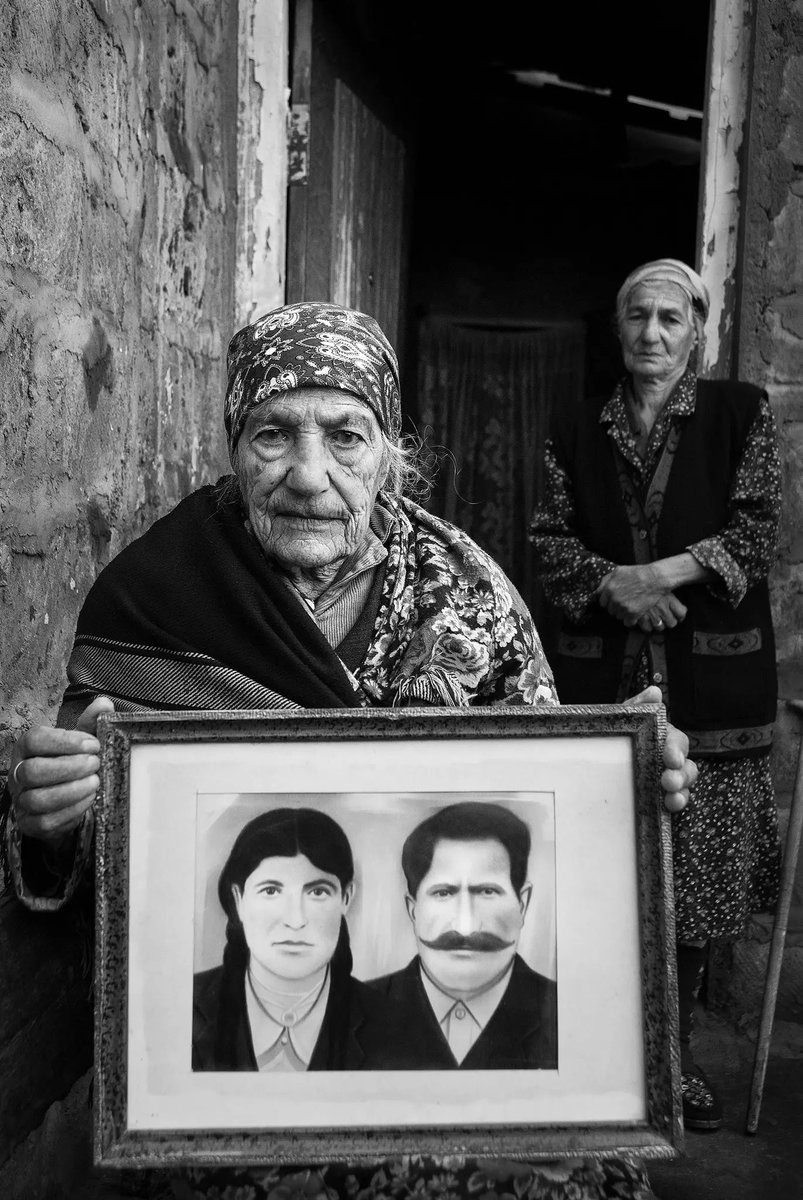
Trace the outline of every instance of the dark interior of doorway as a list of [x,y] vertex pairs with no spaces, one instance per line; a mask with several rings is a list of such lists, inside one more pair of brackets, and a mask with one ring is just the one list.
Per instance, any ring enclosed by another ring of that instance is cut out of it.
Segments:
[[[669,7],[630,2],[542,2],[454,4],[430,0],[332,0],[363,45],[381,88],[395,100],[412,154],[407,285],[400,341],[406,416],[410,430],[421,426],[419,330],[434,319],[488,329],[583,326],[585,391],[608,392],[618,376],[621,363],[612,330],[613,299],[621,280],[633,266],[654,257],[673,256],[694,264],[697,255],[701,149],[709,28],[708,0],[675,0]],[[526,514],[510,514],[523,524]]]

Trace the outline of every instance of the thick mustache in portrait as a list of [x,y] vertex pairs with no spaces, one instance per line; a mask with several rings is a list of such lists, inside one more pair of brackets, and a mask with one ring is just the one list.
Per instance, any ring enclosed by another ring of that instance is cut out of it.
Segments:
[[547,794],[490,796],[461,793],[394,795],[389,816],[388,794],[199,795],[196,824],[196,879],[192,1046],[192,1071],[251,1071],[268,1072],[499,1069],[557,1070],[554,798]]

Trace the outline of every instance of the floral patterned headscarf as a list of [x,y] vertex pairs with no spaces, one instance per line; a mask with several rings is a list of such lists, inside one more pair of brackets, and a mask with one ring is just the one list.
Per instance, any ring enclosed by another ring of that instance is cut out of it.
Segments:
[[400,435],[401,421],[398,363],[395,352],[375,319],[358,311],[323,302],[299,302],[271,311],[236,333],[230,341],[227,360],[228,378],[224,415],[230,454],[236,445],[249,412],[267,398],[288,390],[307,386],[328,387],[351,393],[371,407],[384,434],[393,441]]

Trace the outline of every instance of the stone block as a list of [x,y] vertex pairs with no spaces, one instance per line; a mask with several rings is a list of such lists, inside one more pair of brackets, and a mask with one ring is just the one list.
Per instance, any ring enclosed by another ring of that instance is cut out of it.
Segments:
[[[793,885],[791,899],[791,910],[789,918],[786,941],[787,945],[803,947],[803,846],[798,849],[793,879]],[[779,811],[779,829],[781,838],[782,850],[784,856],[790,853],[790,849],[787,845],[787,840],[791,814],[789,804]],[[786,799],[791,803],[791,793]]]
[[[752,917],[747,932],[745,941],[761,944],[767,944],[771,942],[774,930],[774,918],[772,914],[760,914]],[[794,948],[803,948],[803,905],[794,905],[790,908],[785,939],[785,947]]]
[[776,641],[777,653],[780,657],[793,655],[801,649],[799,639],[803,602],[803,591],[800,568],[795,564],[787,563],[785,567],[780,567],[774,572],[771,591],[773,618],[776,629]]
[[58,67],[64,54],[75,46],[75,37],[79,23],[75,16],[62,27],[60,17],[64,15],[62,2],[44,3],[40,0],[35,0],[29,5],[24,5],[18,0],[7,0],[0,10],[0,33],[4,50],[12,61],[28,63],[32,77],[45,78],[51,76]]
[[777,314],[782,328],[797,338],[803,338],[803,298],[796,296],[777,299],[772,306],[772,311]]
[[785,438],[789,436],[801,436],[801,430],[788,429],[785,427],[803,424],[803,396],[798,385],[794,384],[779,387],[771,384],[769,389],[773,410],[775,414],[780,434]]
[[8,604],[6,610],[10,621],[18,632],[13,654],[7,653],[4,675],[4,687],[11,698],[35,685],[43,709],[57,705],[66,684],[65,666],[70,650],[81,597],[86,593],[95,575],[88,536],[68,526],[53,529],[49,537],[42,539],[35,553],[12,546],[8,574]]
[[[86,228],[83,276],[86,281],[91,281],[92,309],[103,311],[106,322],[111,319],[120,330],[127,325],[126,315],[131,312],[131,302],[137,291],[130,272],[120,272],[121,261],[135,262],[137,257],[137,226],[126,225],[122,215],[115,208],[98,202],[98,198],[93,193],[86,207]],[[137,193],[132,193],[129,199],[138,200]],[[135,207],[140,208],[141,200]]]
[[801,733],[801,719],[793,713],[782,703],[779,707],[775,730],[776,737],[772,755],[773,776],[777,792],[786,797],[785,803],[788,807],[788,798],[791,794],[797,770]]
[[790,54],[784,63],[783,92],[783,114],[787,118],[783,135],[779,148],[781,153],[794,165],[803,161],[803,129],[800,124],[803,113],[803,56]]
[[78,280],[81,248],[84,200],[84,179],[80,162],[73,152],[62,150],[29,125],[16,113],[6,111],[0,118],[0,254],[7,263],[24,268],[48,282],[64,287],[75,287]]
[[82,315],[76,301],[63,294],[40,293],[19,304],[9,321],[9,351],[0,364],[0,378],[15,394],[15,421],[9,422],[7,452],[18,473],[16,487],[28,495],[27,506],[34,507],[36,494],[46,478],[51,489],[56,480],[72,474],[81,457],[101,389],[111,383],[108,364],[98,376],[98,363],[88,366],[87,349],[99,335],[109,342],[97,318]]
[[[733,944],[733,963],[728,986],[728,1007],[736,1013],[755,1019],[760,1013],[763,1000],[769,949],[769,944],[745,940]],[[779,1021],[803,1021],[803,946],[790,945],[785,949],[779,983],[775,1014]]]
[[783,281],[782,294],[788,294],[803,285],[803,266],[796,252],[803,229],[803,198],[790,193],[785,203],[772,222],[769,244],[767,248],[767,271],[769,275],[768,282]]
[[[796,564],[803,564],[803,526],[799,521],[790,519],[789,522],[790,527],[787,548],[787,557],[790,562]],[[803,503],[796,506],[801,517],[803,518]]]
[[209,42],[218,42],[222,32],[219,5],[216,0],[178,0],[175,6],[177,16],[188,24],[194,44],[201,59],[204,62],[211,49]]
[[803,661],[795,655],[780,657],[778,664],[779,686],[782,695],[789,698],[803,698]]
[[761,377],[765,378],[769,387],[792,386],[801,378],[801,367],[803,363],[803,343],[796,334],[785,329],[777,312],[770,310],[765,315],[763,323],[757,327],[755,333],[761,358]]

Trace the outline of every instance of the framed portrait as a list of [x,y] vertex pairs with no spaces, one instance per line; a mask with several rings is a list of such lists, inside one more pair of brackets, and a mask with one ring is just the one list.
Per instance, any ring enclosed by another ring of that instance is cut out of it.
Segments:
[[401,1154],[462,1154],[535,1160],[571,1155],[673,1157],[682,1147],[669,818],[659,789],[665,710],[649,706],[113,714],[101,718],[102,764],[97,819],[95,1158],[102,1166],[374,1162]]

